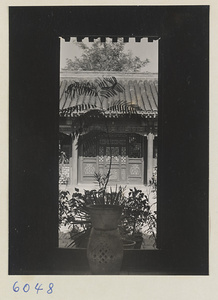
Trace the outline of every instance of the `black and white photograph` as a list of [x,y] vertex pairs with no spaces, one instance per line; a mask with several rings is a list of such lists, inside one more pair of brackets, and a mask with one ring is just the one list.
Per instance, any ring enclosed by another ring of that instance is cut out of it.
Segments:
[[110,38],[100,37],[91,42],[92,38],[79,42],[75,38],[69,41],[61,40],[60,99],[60,109],[59,182],[59,247],[70,248],[86,248],[90,267],[94,274],[119,274],[123,255],[123,249],[157,249],[156,241],[157,231],[157,162],[158,100],[158,37],[153,40],[129,38]]
[[[142,6],[9,6],[9,251],[8,275],[107,275],[118,276],[209,275],[209,203],[208,199],[209,171],[209,5],[187,6]],[[53,292],[53,283],[46,286],[48,294]],[[32,286],[27,282],[23,292],[28,293]]]

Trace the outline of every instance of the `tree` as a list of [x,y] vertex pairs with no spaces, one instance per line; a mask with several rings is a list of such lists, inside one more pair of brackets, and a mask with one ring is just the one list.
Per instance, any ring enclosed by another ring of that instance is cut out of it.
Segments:
[[75,57],[75,60],[67,59],[67,64],[66,69],[69,70],[97,71],[109,71],[132,72],[138,72],[142,67],[146,66],[150,61],[147,59],[143,61],[138,57],[133,55],[131,51],[128,51],[126,54],[124,51],[125,43],[119,40],[115,43],[110,42],[112,41],[103,42],[96,40],[90,48],[82,42],[76,44],[81,48],[83,52],[81,58]]

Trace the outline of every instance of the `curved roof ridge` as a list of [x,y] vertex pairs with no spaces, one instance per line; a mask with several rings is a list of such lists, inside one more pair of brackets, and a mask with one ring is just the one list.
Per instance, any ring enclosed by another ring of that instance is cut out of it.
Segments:
[[133,79],[131,80],[138,79],[157,80],[158,78],[158,73],[144,72],[125,72],[105,71],[73,71],[63,70],[60,72],[60,76],[61,80],[65,79],[74,78],[74,77],[80,79],[80,78],[87,79],[110,76],[114,76],[118,79]]

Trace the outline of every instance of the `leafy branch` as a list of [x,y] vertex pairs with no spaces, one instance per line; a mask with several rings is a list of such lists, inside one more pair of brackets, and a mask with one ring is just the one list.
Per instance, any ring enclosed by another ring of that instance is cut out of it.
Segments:
[[[108,77],[104,78],[97,78],[94,82],[90,82],[86,81],[82,82],[75,81],[68,86],[65,92],[66,101],[68,97],[73,98],[77,95],[78,96],[84,95],[85,96],[93,96],[98,98],[100,106],[87,104],[81,104],[70,107],[66,109],[60,109],[60,117],[72,117],[75,113],[74,125],[74,129],[72,133],[74,139],[79,137],[83,137],[78,140],[77,147],[85,143],[83,142],[88,142],[88,144],[96,142],[99,134],[106,134],[109,143],[110,151],[110,158],[109,165],[107,173],[105,177],[103,192],[103,199],[105,195],[106,188],[108,184],[111,172],[112,162],[112,148],[111,146],[109,130],[107,122],[107,114],[113,112],[117,113],[130,114],[136,114],[142,110],[138,105],[119,100],[114,100],[107,109],[104,109],[103,104],[103,100],[118,95],[118,93],[123,93],[125,89],[117,80],[115,77]],[[102,118],[104,122],[104,127],[90,131],[91,123],[90,121],[94,118]]]

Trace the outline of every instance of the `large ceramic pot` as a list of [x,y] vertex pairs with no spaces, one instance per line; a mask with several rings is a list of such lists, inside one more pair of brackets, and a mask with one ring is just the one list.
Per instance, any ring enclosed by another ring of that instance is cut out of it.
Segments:
[[101,275],[101,274],[110,275],[115,274],[119,274],[122,262],[123,256],[123,245],[121,237],[119,233],[118,227],[118,223],[121,215],[122,209],[120,206],[112,205],[94,205],[89,207],[90,217],[91,215],[92,228],[87,249],[87,255],[90,267],[92,274]]

